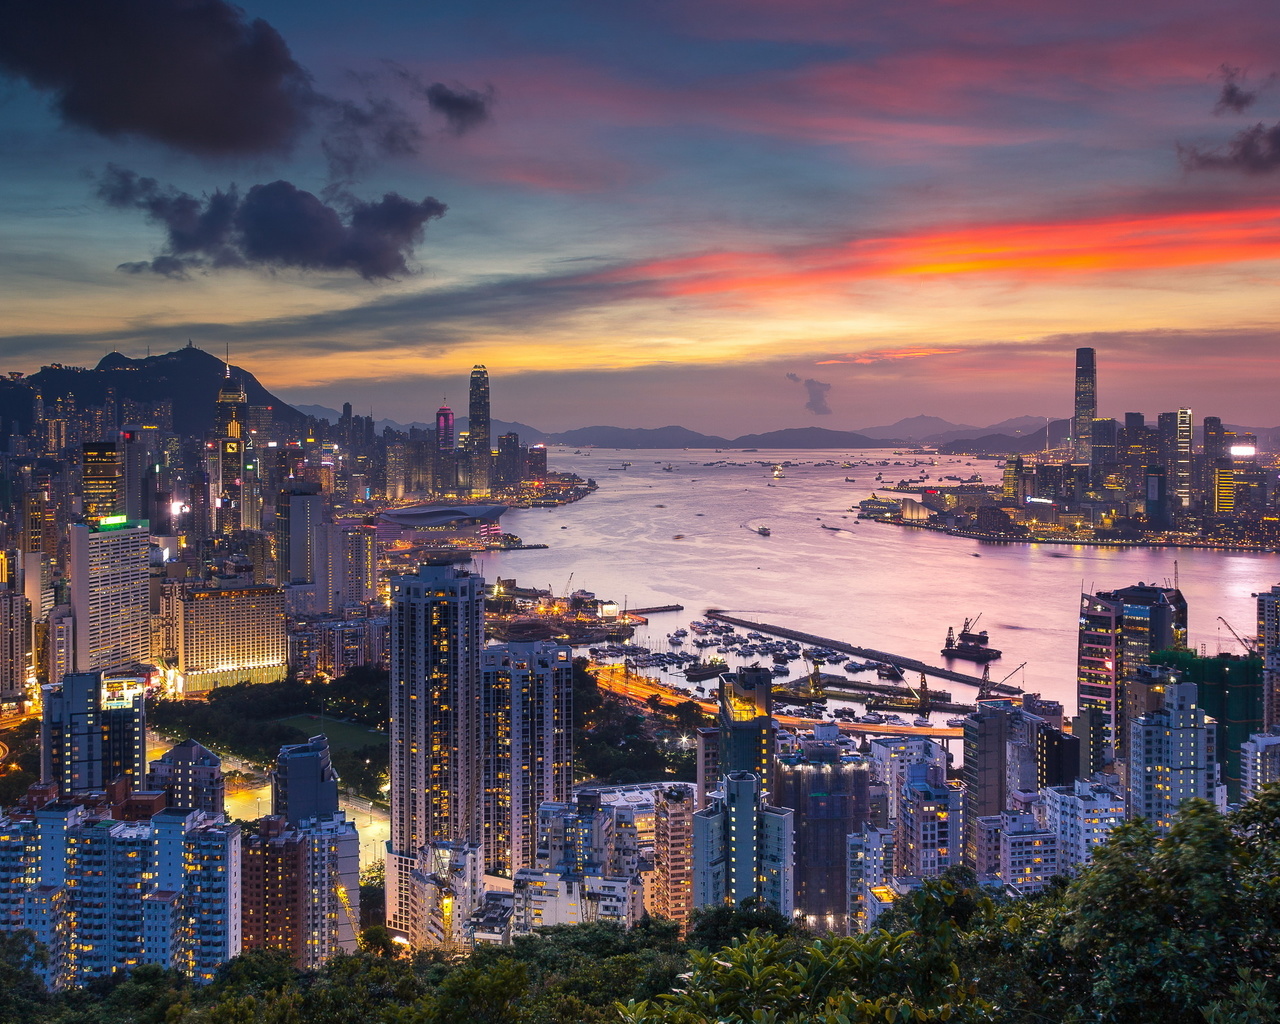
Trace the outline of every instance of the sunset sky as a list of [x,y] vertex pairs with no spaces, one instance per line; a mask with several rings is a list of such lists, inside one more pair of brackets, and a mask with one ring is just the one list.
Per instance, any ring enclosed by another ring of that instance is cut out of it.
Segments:
[[283,398],[424,421],[445,396],[460,407],[472,363],[490,367],[496,416],[554,430],[599,423],[650,427],[673,423],[725,435],[809,424],[849,430],[924,412],[980,426],[1019,414],[1067,414],[1075,346],[1097,347],[1101,413],[1178,408],[1257,426],[1277,425],[1280,236],[1280,9],[1272,2],[1040,0],[650,0],[644,3],[253,0],[241,12],[216,0],[9,0],[0,16],[0,370],[32,371],[49,360],[91,365],[112,349],[134,356],[194,344],[231,355]]

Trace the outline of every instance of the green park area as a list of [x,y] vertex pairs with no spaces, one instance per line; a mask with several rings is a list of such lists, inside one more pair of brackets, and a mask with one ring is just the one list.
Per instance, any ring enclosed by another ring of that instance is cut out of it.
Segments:
[[280,725],[297,730],[309,736],[323,734],[327,737],[332,750],[352,753],[374,744],[384,744],[388,741],[386,733],[362,724],[350,722],[319,714],[299,714],[276,720]]

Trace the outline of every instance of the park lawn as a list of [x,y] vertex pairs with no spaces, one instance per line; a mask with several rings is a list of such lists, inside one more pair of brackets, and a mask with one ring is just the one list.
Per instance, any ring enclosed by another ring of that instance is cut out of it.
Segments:
[[322,733],[328,737],[330,747],[336,751],[354,752],[364,747],[383,744],[387,741],[386,733],[379,731],[370,731],[368,727],[360,724],[342,721],[327,717],[321,719],[318,715],[300,714],[277,720],[281,724],[295,728],[310,736]]

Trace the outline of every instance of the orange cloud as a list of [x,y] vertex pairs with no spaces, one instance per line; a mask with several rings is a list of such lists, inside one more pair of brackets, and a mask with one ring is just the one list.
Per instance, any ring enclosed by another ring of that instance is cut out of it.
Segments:
[[868,279],[981,276],[1024,281],[1067,275],[1121,273],[1272,260],[1280,256],[1280,206],[1097,218],[1071,221],[990,224],[778,251],[719,252],[640,263],[588,276],[589,281],[629,286],[637,292],[663,296],[711,296],[735,293],[832,292]]

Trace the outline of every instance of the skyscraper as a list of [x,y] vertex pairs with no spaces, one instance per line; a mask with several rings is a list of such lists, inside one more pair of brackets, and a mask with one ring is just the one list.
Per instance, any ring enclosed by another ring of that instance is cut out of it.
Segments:
[[146,779],[146,790],[163,790],[167,793],[169,807],[201,810],[213,815],[223,815],[225,808],[225,778],[221,769],[221,758],[193,739],[187,739],[172,747],[158,759],[151,761]]
[[472,494],[487,495],[491,488],[492,464],[489,379],[487,369],[481,364],[473,368],[470,378],[468,435],[471,454],[471,474]]
[[1092,460],[1092,423],[1097,414],[1095,350],[1091,348],[1077,348],[1076,355],[1074,401],[1074,415],[1072,425],[1072,444],[1074,461],[1090,464]]
[[387,859],[387,926],[401,933],[415,932],[412,877],[421,853],[436,843],[482,844],[483,819],[480,652],[483,646],[484,581],[478,576],[450,566],[423,565],[416,574],[392,579],[390,706],[391,831]]
[[92,521],[124,514],[124,480],[123,455],[118,444],[114,442],[85,443],[82,448],[82,486],[83,506],[85,517]]
[[1077,691],[1079,708],[1097,708],[1102,714],[1100,735],[1079,738],[1090,747],[1089,763],[1095,771],[1114,755],[1117,745],[1123,745],[1126,732],[1123,725],[1120,688],[1123,680],[1154,653],[1185,645],[1187,626],[1187,603],[1178,589],[1141,584],[1114,591],[1082,595],[1079,620]]

